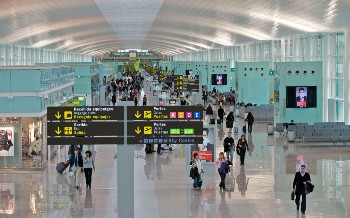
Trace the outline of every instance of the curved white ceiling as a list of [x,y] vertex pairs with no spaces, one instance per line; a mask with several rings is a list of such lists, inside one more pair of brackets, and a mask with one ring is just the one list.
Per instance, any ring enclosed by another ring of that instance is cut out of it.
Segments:
[[14,43],[35,48],[45,48],[89,54],[100,54],[115,50],[132,49],[154,50],[166,54],[173,54],[233,45],[256,40],[269,40],[292,34],[308,32],[317,32],[336,31],[350,27],[350,0],[287,0],[283,1],[275,0],[164,0],[23,0],[8,0],[0,3],[0,43]]

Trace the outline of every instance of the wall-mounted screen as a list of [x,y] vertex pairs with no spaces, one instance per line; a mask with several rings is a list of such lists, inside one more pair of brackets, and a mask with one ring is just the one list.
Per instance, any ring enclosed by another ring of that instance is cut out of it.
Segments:
[[227,74],[212,74],[212,85],[227,85]]
[[315,86],[287,86],[286,89],[286,108],[313,108],[317,107],[317,87]]

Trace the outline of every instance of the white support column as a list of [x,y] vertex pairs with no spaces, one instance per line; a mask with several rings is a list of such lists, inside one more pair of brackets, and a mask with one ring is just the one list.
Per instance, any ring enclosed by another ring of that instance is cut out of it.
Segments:
[[350,60],[349,62],[350,56],[350,29],[344,29],[344,56],[343,60],[344,60],[343,64],[344,80],[344,120],[347,126],[348,125],[350,124],[350,95],[349,91],[350,91],[349,87],[350,81]]
[[330,34],[328,33],[324,35],[323,48],[323,120],[324,122],[328,122],[328,100],[330,96],[329,93],[330,79],[329,79],[331,55],[330,57]]
[[286,44],[286,40],[287,39],[283,38],[281,40],[281,45],[280,49],[281,48],[280,50],[281,62],[285,62],[286,60],[286,50],[285,48]]

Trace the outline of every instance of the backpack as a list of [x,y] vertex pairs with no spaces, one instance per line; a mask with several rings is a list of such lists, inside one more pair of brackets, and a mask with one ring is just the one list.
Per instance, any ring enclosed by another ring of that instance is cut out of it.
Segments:
[[227,174],[229,169],[229,166],[227,162],[225,161],[221,163],[219,170],[220,173],[224,173]]

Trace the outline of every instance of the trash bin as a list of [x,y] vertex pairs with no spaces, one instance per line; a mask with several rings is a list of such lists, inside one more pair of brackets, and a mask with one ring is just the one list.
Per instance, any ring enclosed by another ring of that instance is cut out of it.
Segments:
[[267,124],[267,131],[268,135],[273,135],[274,133],[274,125],[272,123],[268,123],[270,124]]
[[295,131],[293,130],[289,130],[288,129],[287,136],[289,142],[294,142],[295,140]]

